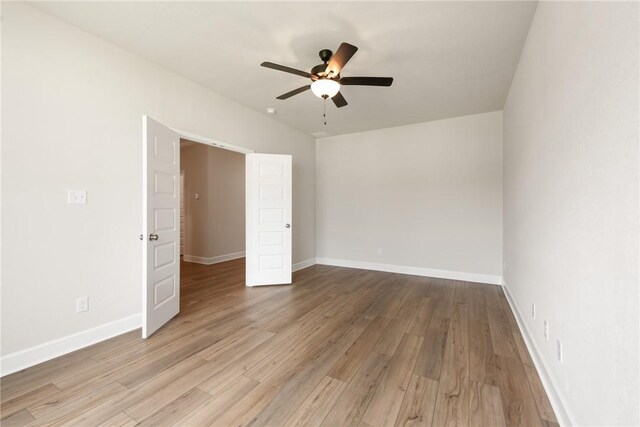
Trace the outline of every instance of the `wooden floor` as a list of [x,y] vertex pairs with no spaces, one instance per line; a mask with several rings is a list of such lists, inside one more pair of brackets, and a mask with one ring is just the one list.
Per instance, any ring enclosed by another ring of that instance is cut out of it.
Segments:
[[294,286],[245,288],[243,259],[210,266],[183,263],[182,313],[149,339],[143,341],[138,330],[14,374],[2,379],[2,426],[33,425],[131,426],[136,425],[301,426],[487,425],[556,425],[556,420],[500,287],[327,266],[313,266],[294,274]]

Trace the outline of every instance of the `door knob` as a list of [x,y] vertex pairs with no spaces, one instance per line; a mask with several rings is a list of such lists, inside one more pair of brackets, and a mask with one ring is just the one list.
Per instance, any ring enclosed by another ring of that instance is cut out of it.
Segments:
[[286,225],[285,223],[285,228],[290,228],[291,226],[291,225],[287,223]]
[[158,234],[153,234],[153,233],[149,235],[149,240],[152,241],[157,241],[159,238]]

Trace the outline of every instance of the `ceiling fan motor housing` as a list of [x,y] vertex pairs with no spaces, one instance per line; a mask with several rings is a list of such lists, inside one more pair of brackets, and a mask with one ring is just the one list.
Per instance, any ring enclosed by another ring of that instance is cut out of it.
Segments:
[[334,53],[330,50],[328,49],[324,49],[318,52],[321,60],[326,64],[331,58],[333,54]]
[[319,64],[315,66],[311,69],[311,74],[321,77],[323,77],[327,67],[327,64],[325,63],[323,64]]

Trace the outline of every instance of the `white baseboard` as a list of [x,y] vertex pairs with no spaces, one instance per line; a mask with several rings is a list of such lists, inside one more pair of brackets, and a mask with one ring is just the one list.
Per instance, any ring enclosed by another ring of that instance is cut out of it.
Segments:
[[316,264],[316,258],[309,258],[309,259],[296,263],[295,262],[292,266],[292,272],[293,272],[304,269],[311,266]]
[[137,314],[70,335],[23,350],[9,354],[0,358],[0,376],[4,376],[27,368],[63,355],[105,340],[141,327],[141,314]]
[[553,377],[550,376],[545,364],[538,351],[527,329],[522,316],[516,305],[505,281],[503,279],[502,285],[508,302],[514,314],[522,336],[536,368],[560,426],[567,426],[578,425],[567,409],[568,407],[564,402],[566,401],[559,392]]
[[324,258],[316,258],[317,264],[363,269],[396,273],[438,278],[464,281],[500,285],[502,280],[501,276],[442,270],[419,267],[406,266],[387,264],[358,261]]
[[190,262],[202,264],[209,265],[231,260],[245,257],[245,251],[211,257],[202,257],[191,255],[183,255],[183,260],[186,262]]

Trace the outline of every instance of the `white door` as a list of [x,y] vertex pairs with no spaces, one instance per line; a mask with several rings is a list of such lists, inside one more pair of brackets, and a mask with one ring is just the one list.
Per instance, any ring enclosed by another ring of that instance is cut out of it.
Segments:
[[143,237],[143,257],[144,261],[143,274],[143,318],[142,337],[147,338],[179,312],[180,285],[179,258],[179,220],[180,148],[179,135],[167,127],[144,115],[143,123],[143,229],[146,233]]
[[184,193],[185,195],[184,186],[184,171],[181,171],[180,176],[180,256],[182,257],[184,254],[184,244],[185,222],[185,202]]
[[291,283],[292,181],[292,157],[288,155],[260,154],[246,154],[246,286],[285,284]]

